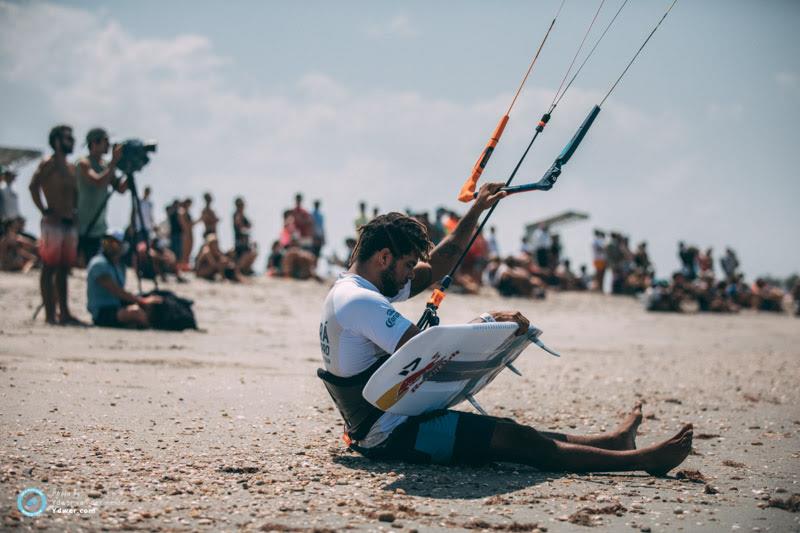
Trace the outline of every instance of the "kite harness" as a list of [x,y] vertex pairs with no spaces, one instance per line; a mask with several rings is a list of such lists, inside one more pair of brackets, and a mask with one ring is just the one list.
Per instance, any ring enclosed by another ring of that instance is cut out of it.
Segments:
[[377,360],[372,366],[358,374],[348,377],[340,377],[322,369],[317,369],[317,375],[321,379],[342,416],[345,422],[345,429],[343,438],[348,446],[354,441],[358,441],[364,438],[372,427],[385,412],[371,405],[363,396],[363,390],[370,378],[390,356],[386,355]]

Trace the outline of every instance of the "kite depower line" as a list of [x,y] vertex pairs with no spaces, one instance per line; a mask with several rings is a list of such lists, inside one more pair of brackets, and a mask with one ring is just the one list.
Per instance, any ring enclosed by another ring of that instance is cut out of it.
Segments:
[[498,123],[484,149],[474,165],[471,174],[463,186],[459,195],[459,200],[466,202],[472,199],[476,185],[481,175],[500,139],[510,118],[510,114],[528,78],[531,73],[546,42],[566,1],[562,0],[560,5],[531,61],[531,62],[507,110]]
[[[536,190],[546,191],[551,189],[560,175],[563,167],[575,152],[599,113],[602,106],[628,71],[677,2],[673,0],[662,16],[650,32],[598,105],[594,106],[571,139],[557,157],[543,177],[537,182],[519,186],[511,186],[512,181],[535,141],[550,119],[552,114],[620,13],[629,0],[624,0],[568,83],[563,86],[605,2],[602,0],[565,75],[562,80],[548,109],[537,125],[533,136],[505,184],[502,190],[510,194]],[[440,287],[434,290],[417,325],[421,329],[438,325],[439,319],[437,314],[438,308],[445,296],[445,292],[452,282],[453,277],[498,204],[499,200],[491,206],[459,258],[449,272],[440,282]],[[462,188],[459,199],[466,202],[477,196],[475,189],[478,179],[491,153],[487,157],[483,154],[476,166],[483,162],[480,171],[475,178],[475,170]],[[488,149],[494,139],[494,134],[487,148]],[[505,125],[502,118],[500,124]],[[491,147],[496,146],[496,141]]]
[[600,102],[592,108],[574,135],[539,181],[533,183],[511,187],[507,186],[502,189],[510,194],[538,190],[545,191],[550,190],[557,180],[561,173],[563,165],[567,163],[578,147],[596,118],[605,102],[609,97],[642,51],[650,39],[674,6],[678,0],[673,1],[654,27]]

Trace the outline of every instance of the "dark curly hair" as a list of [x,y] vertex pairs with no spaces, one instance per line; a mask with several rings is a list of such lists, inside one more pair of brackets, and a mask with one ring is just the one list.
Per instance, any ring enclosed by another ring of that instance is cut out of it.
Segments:
[[67,125],[62,124],[53,127],[50,131],[48,139],[50,147],[55,151],[55,143],[56,139],[60,139],[65,134],[72,131],[71,127]]
[[377,216],[368,223],[358,228],[359,236],[349,261],[351,265],[355,260],[366,261],[375,253],[385,248],[389,249],[396,258],[411,253],[416,253],[420,260],[426,261],[429,257],[429,253],[433,245],[429,238],[427,230],[424,225],[415,219],[397,212],[392,212],[387,214]]

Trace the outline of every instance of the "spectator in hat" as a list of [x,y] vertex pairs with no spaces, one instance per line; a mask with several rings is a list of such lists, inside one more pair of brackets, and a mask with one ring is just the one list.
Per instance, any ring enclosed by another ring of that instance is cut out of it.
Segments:
[[120,261],[125,252],[124,233],[118,229],[107,232],[101,239],[100,252],[92,258],[87,267],[87,308],[91,315],[94,324],[98,326],[122,328],[132,326],[149,328],[152,305],[162,302],[159,296],[139,297],[125,290],[125,265]]

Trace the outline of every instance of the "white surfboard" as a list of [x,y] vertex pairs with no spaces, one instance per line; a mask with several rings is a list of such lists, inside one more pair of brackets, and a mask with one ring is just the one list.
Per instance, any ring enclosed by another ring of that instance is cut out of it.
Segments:
[[531,325],[527,334],[518,336],[513,335],[518,326],[514,323],[503,322],[436,326],[428,329],[413,338],[387,360],[372,376],[364,388],[363,395],[365,399],[383,411],[404,415],[412,416],[438,409],[449,408],[473,396],[489,383],[532,342],[542,345],[538,338],[542,332]]

